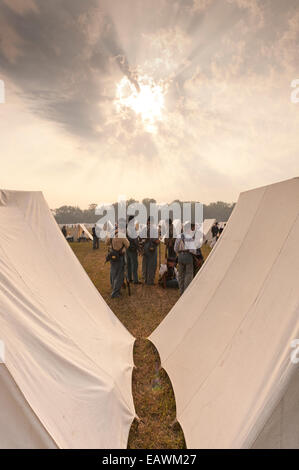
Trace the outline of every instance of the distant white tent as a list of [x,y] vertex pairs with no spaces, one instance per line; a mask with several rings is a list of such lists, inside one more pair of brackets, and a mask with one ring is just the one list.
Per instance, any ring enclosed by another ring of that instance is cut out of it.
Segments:
[[291,360],[292,346],[299,337],[299,248],[299,177],[291,180],[242,193],[227,226],[205,264],[184,294],[161,324],[149,338],[159,351],[163,367],[169,375],[173,385],[177,407],[177,419],[181,423],[188,447],[193,448],[293,448],[299,448],[299,364]]
[[83,235],[87,238],[91,240],[93,240],[93,238],[91,234],[84,224],[80,223],[82,224],[79,224],[79,234],[78,238],[83,236],[81,235]]
[[72,241],[77,241],[81,239],[81,238],[85,238],[88,240],[93,240],[93,238],[91,234],[83,223],[77,223],[79,224],[75,224],[67,225],[67,238],[71,238],[74,240]]
[[5,364],[0,364],[0,448],[125,448],[131,423],[135,415],[131,389],[134,339],[115,316],[93,285],[65,240],[41,193],[27,192],[0,191],[0,338],[5,344]]

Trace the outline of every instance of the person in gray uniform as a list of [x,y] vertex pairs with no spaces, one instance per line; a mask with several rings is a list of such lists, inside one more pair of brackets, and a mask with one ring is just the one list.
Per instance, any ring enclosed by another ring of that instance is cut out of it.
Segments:
[[124,283],[125,267],[125,253],[130,244],[126,236],[126,225],[125,221],[119,221],[119,225],[116,229],[113,237],[107,238],[106,242],[109,248],[109,252],[107,257],[107,261],[110,261],[110,277],[111,285],[112,289],[111,298],[116,298],[121,296],[121,289]]
[[159,244],[158,231],[157,227],[154,226],[152,217],[148,217],[147,224],[142,240],[143,253],[142,266],[143,277],[146,284],[150,285],[154,285],[155,276],[157,268],[157,248]]
[[185,291],[193,279],[194,274],[193,267],[193,254],[195,251],[194,237],[191,232],[191,223],[186,223],[184,227],[184,231],[176,240],[174,248],[178,256],[178,280],[180,292],[181,296]]
[[[138,237],[131,237],[127,226],[127,238],[130,244],[129,247],[126,252],[127,256],[127,264],[128,276],[129,282],[134,282],[134,284],[140,284],[139,280],[138,279],[138,260],[139,242]],[[134,216],[130,215],[128,219],[129,224],[134,218]]]

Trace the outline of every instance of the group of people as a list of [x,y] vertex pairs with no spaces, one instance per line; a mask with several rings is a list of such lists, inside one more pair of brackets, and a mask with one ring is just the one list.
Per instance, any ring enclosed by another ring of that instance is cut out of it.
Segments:
[[[152,218],[148,217],[147,224],[137,237],[131,235],[125,220],[120,220],[116,228],[114,233],[107,237],[106,242],[109,251],[106,260],[110,262],[110,278],[112,290],[111,298],[116,298],[121,296],[121,291],[126,275],[129,283],[140,284],[138,277],[138,255],[142,255],[142,275],[144,283],[148,285],[154,285],[158,262],[158,250],[160,243],[160,235],[158,229],[154,227]],[[182,295],[200,268],[203,262],[203,257],[200,247],[196,246],[194,238],[195,229],[195,225],[190,223],[184,226],[184,232],[175,238],[172,220],[168,219],[168,235],[162,239],[165,246],[165,262],[160,264],[159,275],[159,285],[165,288],[179,288]],[[130,216],[128,220],[128,225],[134,217]]]
[[63,225],[61,231],[67,241],[72,242],[74,242],[74,237],[77,242],[85,241],[83,242],[85,242],[89,240],[89,239],[86,235],[85,231],[81,229],[79,233],[78,231],[75,237],[74,236],[74,232],[72,229],[70,234],[68,234],[68,231],[66,225]]
[[[161,264],[161,246],[159,253],[159,285],[164,288],[178,288],[182,295],[201,267],[204,261],[200,246],[195,240],[196,226],[189,222],[185,223],[181,235],[174,234],[174,227],[171,219],[166,221],[167,229],[167,234],[162,238],[151,216],[148,217],[146,226],[138,234],[130,232],[130,222],[134,220],[134,216],[129,216],[127,224],[125,219],[121,219],[113,232],[107,238],[108,254],[106,260],[110,262],[110,279],[112,291],[111,298],[120,297],[122,288],[126,277],[127,283],[141,284],[138,275],[138,256],[142,256],[142,277],[145,284],[154,286],[158,262],[158,252],[161,241],[165,244],[165,251],[164,262]],[[211,230],[215,244],[224,229],[216,221]],[[99,249],[99,238],[94,225],[92,229],[93,249]],[[67,231],[64,225],[62,231],[67,238]]]

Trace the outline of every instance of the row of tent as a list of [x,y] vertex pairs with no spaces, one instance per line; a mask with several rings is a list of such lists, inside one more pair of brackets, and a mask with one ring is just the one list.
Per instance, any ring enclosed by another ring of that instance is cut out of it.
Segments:
[[76,242],[84,238],[88,240],[92,240],[93,238],[91,234],[91,230],[93,226],[94,225],[86,225],[82,223],[79,223],[75,224],[59,224],[60,229],[64,228],[65,226],[66,230],[67,235],[66,236],[67,240]]
[[[181,424],[188,448],[299,448],[299,366],[293,347],[299,339],[299,177],[290,180],[242,193],[223,233],[203,267],[184,294],[149,339],[156,345],[164,368],[170,376],[176,398],[177,418]],[[41,193],[8,191],[2,190],[0,194],[0,340],[5,346],[5,360],[0,366],[0,448],[126,448],[131,423],[136,415],[131,389],[134,339],[112,312],[91,282],[62,235]]]

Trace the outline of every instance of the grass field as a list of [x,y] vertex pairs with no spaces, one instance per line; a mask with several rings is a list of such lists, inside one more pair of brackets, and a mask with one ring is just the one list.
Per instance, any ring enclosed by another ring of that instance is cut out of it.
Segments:
[[[134,361],[136,368],[134,369],[132,387],[136,412],[140,419],[139,423],[135,420],[131,427],[128,444],[128,448],[135,449],[160,449],[164,448],[171,449],[180,449],[185,447],[184,435],[180,426],[175,420],[176,414],[175,399],[171,383],[165,371],[160,368],[160,360],[157,351],[151,342],[146,339],[161,322],[179,298],[178,290],[170,289],[163,289],[158,286],[136,285],[131,286],[132,293],[130,298],[125,290],[121,298],[111,299],[110,296],[109,263],[104,264],[106,253],[106,249],[101,242],[99,250],[92,250],[92,243],[85,243],[70,243],[71,247],[94,284],[115,314],[136,339],[134,350]],[[209,247],[203,247],[203,253],[206,259],[209,252]],[[139,258],[139,272],[141,280],[141,258]],[[163,259],[164,248],[162,244],[162,261]]]

